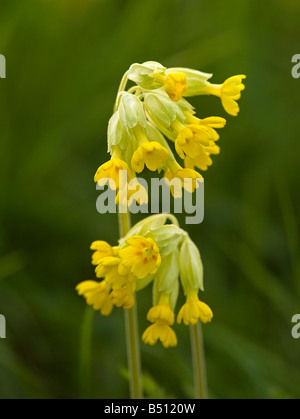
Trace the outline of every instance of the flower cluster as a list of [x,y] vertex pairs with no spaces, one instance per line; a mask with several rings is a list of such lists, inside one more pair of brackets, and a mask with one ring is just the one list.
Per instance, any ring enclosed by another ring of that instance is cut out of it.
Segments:
[[[133,227],[126,236],[119,241],[119,246],[113,247],[103,241],[95,241],[90,248],[94,251],[91,262],[96,266],[96,275],[101,281],[87,281],[80,283],[77,287],[78,293],[84,296],[88,304],[105,316],[110,315],[114,306],[129,309],[133,307],[135,299],[135,293],[153,283],[154,306],[148,312],[147,318],[151,324],[143,334],[144,343],[154,345],[159,339],[165,348],[177,346],[177,337],[172,327],[175,322],[175,310],[181,284],[187,300],[177,315],[178,324],[183,321],[185,325],[194,325],[200,320],[204,323],[210,322],[213,316],[211,309],[198,298],[199,290],[203,291],[203,270],[199,251],[186,232],[180,228],[175,217],[165,214],[148,217]],[[171,220],[172,224],[166,224],[167,220]]]
[[[133,179],[147,167],[151,171],[163,171],[166,180],[180,179],[184,188],[184,179],[192,179],[192,192],[198,185],[197,181],[203,177],[197,170],[204,171],[212,164],[212,155],[219,154],[220,149],[217,143],[219,136],[217,130],[225,127],[226,119],[219,117],[212,117],[198,118],[193,107],[184,97],[189,97],[197,95],[212,95],[220,97],[224,108],[230,115],[235,116],[240,112],[238,102],[245,87],[243,83],[244,75],[231,77],[222,84],[218,85],[209,82],[212,75],[185,68],[166,68],[156,62],[147,62],[143,64],[133,64],[124,76],[117,98],[114,113],[110,120],[108,128],[108,151],[111,155],[111,160],[100,167],[95,176],[95,182],[106,183],[108,178],[113,180],[114,188],[119,189],[119,171],[127,170],[128,176],[128,182]],[[183,161],[183,165],[178,163],[174,154],[168,144],[167,139],[174,143],[176,152]],[[136,84],[126,92],[125,88],[128,80]],[[143,189],[137,181],[136,188]],[[134,191],[130,191],[129,197],[133,195]]]

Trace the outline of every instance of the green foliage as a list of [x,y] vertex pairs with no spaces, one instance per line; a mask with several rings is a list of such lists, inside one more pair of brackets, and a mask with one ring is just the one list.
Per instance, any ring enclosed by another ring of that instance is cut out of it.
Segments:
[[[204,223],[191,229],[189,233],[201,251],[206,289],[204,300],[212,307],[215,316],[212,324],[204,326],[210,395],[217,398],[298,398],[300,394],[299,354],[300,342],[291,338],[291,317],[300,310],[299,199],[296,193],[299,189],[299,81],[291,77],[291,57],[298,52],[300,5],[298,0],[257,1],[152,0],[148,2],[136,0],[66,1],[13,0],[0,3],[0,51],[7,59],[7,79],[0,80],[0,312],[7,318],[7,340],[0,340],[0,398],[73,398],[86,396],[89,386],[78,385],[80,343],[83,320],[86,310],[84,301],[76,295],[75,286],[81,281],[95,277],[90,263],[90,243],[97,238],[117,244],[118,232],[115,215],[98,215],[95,208],[97,193],[93,181],[94,172],[106,159],[106,132],[120,78],[132,63],[156,60],[167,66],[183,66],[214,73],[214,82],[221,82],[233,74],[247,74],[246,89],[240,102],[241,112],[239,118],[228,117],[228,124],[221,134],[221,152],[205,176],[206,217]],[[116,311],[108,319],[95,315],[92,351],[91,398],[128,397],[128,384],[119,372],[126,367],[125,335],[122,310]],[[150,396],[193,397],[192,376],[188,328],[176,326],[180,346],[170,350],[142,346],[146,390]],[[216,115],[227,116],[216,98],[193,98],[200,117]],[[147,325],[146,313],[151,303],[151,295],[146,291],[139,294],[140,334]],[[81,354],[81,367],[90,354]],[[80,377],[89,377],[88,373],[81,371]]]

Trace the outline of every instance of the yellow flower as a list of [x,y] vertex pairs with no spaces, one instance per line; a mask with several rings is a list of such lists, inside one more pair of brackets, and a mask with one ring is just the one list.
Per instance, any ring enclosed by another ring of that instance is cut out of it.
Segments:
[[97,266],[100,262],[102,258],[114,255],[114,251],[113,247],[108,244],[107,242],[103,241],[97,241],[93,242],[90,248],[95,251],[92,256],[92,264]]
[[95,281],[84,281],[77,286],[76,289],[79,295],[83,295],[85,297],[87,304],[93,306],[94,309],[98,311],[99,309],[103,316],[109,316],[113,309],[113,303],[110,294],[111,287],[105,280],[99,283]]
[[[172,182],[171,189],[171,194],[176,198],[180,198],[182,195],[182,186],[188,192],[193,193],[199,186],[198,181],[202,181],[203,177],[196,171],[192,169],[188,168],[182,168],[180,165],[176,164],[169,168],[165,173],[165,178],[170,182]],[[174,180],[178,179],[178,183],[174,184]]]
[[147,316],[148,322],[149,320],[152,324],[159,320],[163,320],[167,322],[169,326],[170,325],[173,325],[175,321],[175,318],[173,310],[171,309],[170,302],[170,296],[164,293],[161,296],[158,304],[150,309]]
[[148,202],[148,194],[146,188],[139,182],[137,178],[133,178],[127,185],[127,194],[123,193],[124,191],[120,192],[120,189],[118,192],[116,198],[116,204],[119,204],[125,207],[126,206],[130,207],[135,200],[139,205],[147,204]]
[[224,118],[218,117],[209,117],[202,119],[198,118],[195,116],[193,111],[186,111],[188,112],[184,112],[184,113],[186,117],[186,123],[190,125],[194,125],[196,124],[204,126],[206,128],[211,140],[216,141],[218,141],[220,137],[216,129],[220,129],[224,128],[226,124],[226,120]]
[[[112,290],[111,297],[114,304],[118,307],[123,307],[123,309],[129,309],[133,307],[135,300],[134,294],[136,290],[136,280],[134,276],[130,272],[129,274],[127,269],[120,263],[118,267],[118,276],[114,278],[114,280],[112,283]],[[122,272],[125,275],[121,275]]]
[[198,323],[199,319],[204,323],[212,322],[213,315],[212,311],[208,305],[200,301],[198,297],[198,290],[194,289],[188,293],[186,302],[181,309],[178,315],[177,319],[178,323],[184,322],[185,325],[194,325]]
[[213,143],[211,146],[207,147],[203,147],[203,148],[200,153],[197,157],[193,159],[187,156],[185,159],[185,167],[191,169],[195,169],[195,167],[199,168],[199,169],[204,171],[208,169],[208,167],[212,165],[213,162],[210,156],[212,154],[219,154],[220,152],[220,148],[216,145]]
[[175,333],[171,327],[169,326],[167,321],[163,320],[157,320],[155,323],[147,328],[142,337],[144,344],[155,345],[159,339],[165,348],[177,346],[177,338]]
[[239,75],[228,78],[222,85],[208,84],[205,90],[207,94],[211,94],[220,97],[224,108],[227,113],[233,116],[237,116],[239,112],[239,106],[237,102],[235,102],[241,98],[241,92],[246,88],[242,81],[247,77],[244,75]]
[[167,149],[157,142],[145,142],[140,145],[134,153],[131,160],[131,165],[134,171],[140,173],[144,170],[145,164],[149,170],[154,171],[162,168],[164,164],[170,157],[170,153]]
[[140,236],[132,236],[126,240],[127,247],[123,248],[120,252],[120,256],[122,260],[123,265],[131,268],[131,273],[141,280],[151,274],[155,273],[158,269],[160,265],[161,261],[161,257],[159,251],[159,249],[154,240]]
[[187,79],[185,74],[183,73],[169,73],[165,79],[164,88],[169,97],[175,102],[179,101],[182,97],[184,93],[187,89]]
[[118,307],[123,307],[123,309],[129,309],[133,307],[135,302],[135,300],[134,293],[130,287],[129,283],[127,283],[127,284],[120,288],[114,289],[111,294],[111,297],[114,304]]
[[97,278],[106,278],[106,279],[111,285],[115,281],[119,279],[119,272],[118,268],[121,261],[119,257],[109,256],[111,257],[106,257],[101,259],[97,267],[96,268],[96,274]]
[[196,158],[201,152],[204,146],[209,146],[212,139],[212,135],[209,130],[205,125],[187,125],[184,129],[180,131],[175,141],[175,147],[178,154],[183,160],[186,155],[192,158]]
[[127,175],[128,181],[132,179],[132,175],[129,167],[126,162],[118,158],[112,158],[112,159],[100,166],[96,173],[94,179],[96,183],[97,181],[101,187],[106,183],[105,179],[109,179],[114,182],[109,181],[110,188],[114,190],[119,189],[119,175],[120,171],[127,171]]
[[154,345],[159,339],[162,343],[165,348],[172,347],[177,345],[177,338],[175,333],[170,326],[174,324],[175,320],[174,313],[170,305],[171,296],[164,292],[160,296],[158,304],[150,309],[147,316],[148,321],[152,322],[154,324],[149,326],[144,333],[142,338],[145,344]]
[[130,270],[123,265],[119,257],[107,257],[102,259],[96,269],[96,274],[98,278],[105,278],[106,283],[112,288],[111,297],[113,303],[118,307],[123,306],[124,310],[132,307],[134,303],[134,294],[136,287],[136,281],[134,277],[130,272]]

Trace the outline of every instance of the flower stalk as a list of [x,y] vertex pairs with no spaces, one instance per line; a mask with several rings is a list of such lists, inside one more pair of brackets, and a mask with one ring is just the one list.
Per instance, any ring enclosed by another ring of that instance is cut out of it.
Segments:
[[[130,392],[131,399],[143,399],[142,380],[140,349],[138,334],[137,308],[135,303],[133,307],[129,309],[125,310],[126,341],[127,346],[128,368],[129,372]],[[124,238],[129,231],[131,226],[130,217],[129,213],[119,213],[119,222],[120,238]]]
[[202,329],[202,325],[199,321],[196,325],[191,325],[190,328],[191,343],[193,363],[194,378],[195,392],[195,399],[208,399],[207,379],[204,346]]

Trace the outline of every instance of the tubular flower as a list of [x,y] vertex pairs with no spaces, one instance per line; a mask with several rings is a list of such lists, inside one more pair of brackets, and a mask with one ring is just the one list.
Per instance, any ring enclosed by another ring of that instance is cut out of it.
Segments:
[[109,178],[109,184],[111,189],[115,190],[119,188],[120,171],[127,171],[128,180],[132,180],[132,175],[128,164],[124,161],[118,158],[114,158],[100,166],[96,173],[94,178],[95,182],[99,183],[100,186],[103,186]]
[[83,295],[85,297],[87,304],[93,306],[94,309],[98,311],[99,310],[103,316],[109,316],[113,309],[113,303],[110,294],[111,287],[105,280],[99,283],[95,281],[85,281],[81,283],[76,287],[79,295]]
[[114,254],[114,248],[110,246],[107,242],[103,241],[94,241],[91,246],[91,250],[95,250],[92,256],[92,264],[97,266],[100,262],[102,258],[115,255]]
[[233,116],[237,116],[240,110],[239,106],[237,102],[241,97],[241,92],[246,88],[242,81],[246,78],[245,74],[231,77],[225,81],[222,85],[209,84],[206,88],[206,93],[220,97],[224,108],[227,113]]
[[218,117],[209,117],[202,119],[198,118],[191,113],[189,112],[185,112],[186,118],[186,123],[189,124],[204,126],[207,130],[209,134],[211,139],[214,141],[218,141],[220,137],[216,129],[220,129],[224,128],[226,124],[226,120],[224,118]]
[[119,190],[116,197],[116,204],[120,204],[121,205],[130,207],[133,201],[136,197],[136,193],[138,196],[136,200],[139,205],[147,204],[148,202],[148,195],[147,191],[143,185],[139,183],[139,182],[136,177],[130,181],[130,184],[127,184],[127,192],[125,196],[122,192],[121,195]]
[[112,290],[111,295],[112,302],[118,307],[122,307],[125,309],[131,308],[134,303],[134,294],[136,287],[136,282],[134,277],[130,274],[129,270],[124,267],[119,257],[107,257],[102,259],[96,269],[96,276],[99,278],[105,278],[106,283],[110,286]]
[[142,279],[146,277],[151,274],[153,274],[157,271],[159,267],[161,262],[161,258],[158,247],[154,240],[150,238],[145,238],[141,236],[132,236],[126,240],[127,247],[123,248],[120,252],[120,256],[123,265],[130,268],[132,274],[138,278]]
[[212,321],[213,315],[212,311],[208,305],[200,301],[198,297],[198,289],[193,289],[188,293],[186,302],[180,310],[178,315],[177,320],[179,324],[183,321],[185,325],[193,325],[197,324],[200,319],[204,324]]
[[156,322],[157,320],[161,320],[166,321],[169,326],[173,325],[175,321],[175,318],[173,310],[171,309],[170,302],[170,296],[165,293],[164,292],[161,296],[158,304],[150,309],[147,316],[148,321],[152,323]]
[[167,149],[157,142],[146,142],[140,145],[134,153],[132,157],[131,164],[132,168],[138,173],[140,173],[144,170],[145,164],[149,170],[154,171],[163,168],[164,164],[170,157],[170,153]]
[[200,153],[197,157],[193,159],[187,156],[185,159],[185,167],[191,169],[199,168],[200,170],[205,171],[207,170],[209,166],[211,166],[213,162],[210,156],[213,154],[218,154],[220,153],[220,149],[217,145],[213,145],[208,147],[203,148]]
[[196,158],[200,154],[204,147],[210,145],[211,137],[208,129],[203,125],[190,125],[181,130],[176,139],[175,143],[175,147],[177,152],[179,156],[183,159],[187,156],[191,158]]
[[183,73],[171,73],[167,75],[167,76],[164,83],[164,88],[169,97],[175,102],[179,101],[182,97],[187,89],[187,79],[185,74]]
[[111,296],[113,303],[118,307],[123,307],[123,309],[129,309],[133,307],[135,300],[134,294],[136,290],[136,282],[133,276],[129,275],[118,281],[113,284],[113,290]]
[[159,339],[165,348],[173,347],[177,346],[177,338],[175,333],[171,327],[170,327],[166,321],[162,320],[157,320],[154,324],[148,327],[144,333],[142,339],[144,343],[152,346],[156,344]]
[[156,344],[159,339],[165,348],[177,346],[177,338],[175,333],[170,326],[174,325],[175,318],[174,313],[170,305],[170,296],[165,293],[162,293],[158,304],[150,309],[148,313],[147,318],[153,324],[147,328],[142,337],[143,342],[146,344],[152,345]]
[[180,198],[182,195],[182,187],[188,192],[193,193],[199,186],[199,182],[201,182],[203,178],[201,174],[194,170],[190,168],[183,168],[177,164],[173,165],[170,165],[164,176],[169,182],[171,190],[172,195],[176,198]]

